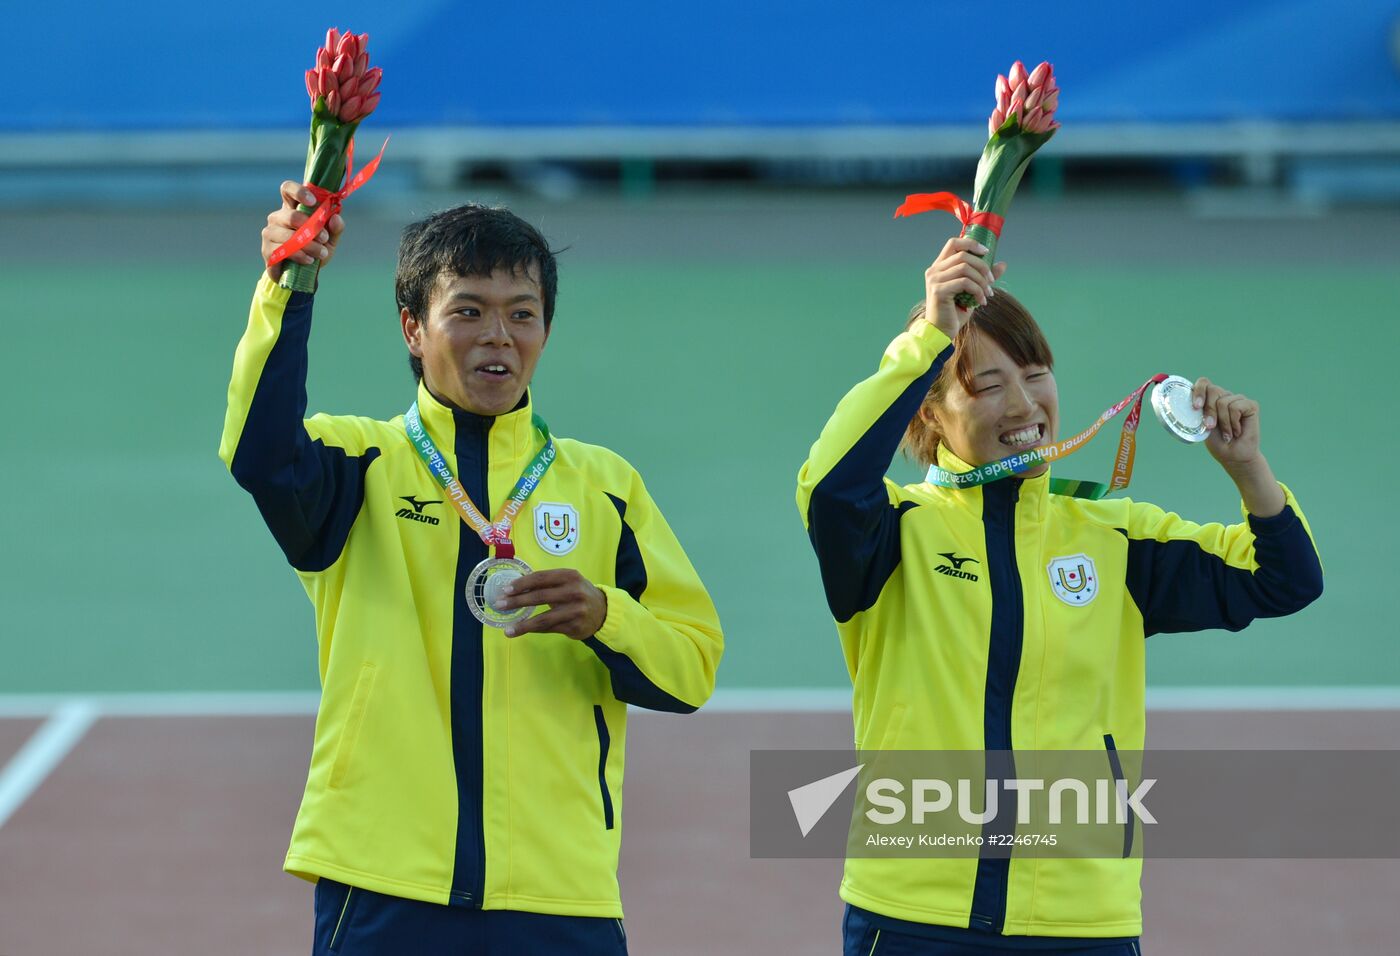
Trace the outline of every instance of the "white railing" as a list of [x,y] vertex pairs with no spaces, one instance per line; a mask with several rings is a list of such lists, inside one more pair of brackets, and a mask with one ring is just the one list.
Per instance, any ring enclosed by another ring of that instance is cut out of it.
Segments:
[[[671,160],[921,159],[976,158],[986,137],[980,126],[711,127],[656,127],[386,128],[369,125],[361,139],[376,141],[392,132],[394,162],[418,164],[429,177],[460,164],[485,161],[650,159]],[[1076,124],[1058,137],[1047,151],[1065,158],[1234,157],[1247,162],[1301,156],[1400,156],[1400,121],[1362,123],[1231,122],[1187,124]],[[26,133],[0,133],[0,169],[197,165],[279,162],[305,154],[306,132],[290,131],[233,131]]]

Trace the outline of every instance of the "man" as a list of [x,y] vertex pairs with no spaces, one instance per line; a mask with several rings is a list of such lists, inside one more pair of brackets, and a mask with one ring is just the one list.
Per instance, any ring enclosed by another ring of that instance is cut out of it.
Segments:
[[[601,447],[551,437],[530,401],[529,385],[552,325],[557,283],[555,257],[538,231],[508,211],[471,204],[436,214],[404,230],[395,282],[402,331],[419,387],[410,414],[387,421],[321,414],[304,420],[307,347],[314,296],[278,286],[282,265],[269,266],[254,295],[248,328],[237,350],[220,456],[252,498],[315,605],[322,690],[309,776],[284,868],[317,884],[314,953],[626,953],[616,875],[627,704],[675,712],[694,712],[711,694],[723,641],[713,603],[636,472],[619,456]],[[315,201],[302,186],[288,181],[262,235],[264,262],[307,218],[295,205]],[[328,263],[345,224],[338,214],[291,261]],[[511,622],[511,617],[537,605],[543,612]]]

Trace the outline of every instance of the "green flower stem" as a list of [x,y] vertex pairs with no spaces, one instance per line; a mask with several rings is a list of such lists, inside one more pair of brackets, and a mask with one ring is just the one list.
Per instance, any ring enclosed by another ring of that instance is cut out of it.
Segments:
[[[998,236],[989,229],[981,225],[970,225],[963,234],[988,248],[988,254],[979,257],[990,263],[994,263]],[[961,292],[955,295],[954,300],[955,304],[967,311],[978,305],[975,298],[971,293]]]
[[[345,175],[346,150],[359,123],[342,124],[323,111],[323,100],[318,99],[313,111],[308,152],[303,181],[328,190],[339,190]],[[287,261],[278,284],[294,291],[311,292],[315,291],[320,262],[305,264]],[[313,207],[298,205],[298,211],[310,214]]]
[[[1014,118],[1009,118],[988,141],[979,162],[975,181],[973,205],[974,212],[991,212],[1004,218],[1017,188],[1033,154],[1050,139],[1053,133],[1029,133],[1022,131]],[[998,237],[983,225],[971,225],[964,233],[990,250],[982,258],[990,264],[994,263]],[[955,296],[954,302],[963,309],[974,309],[977,300],[969,293],[963,292]]]

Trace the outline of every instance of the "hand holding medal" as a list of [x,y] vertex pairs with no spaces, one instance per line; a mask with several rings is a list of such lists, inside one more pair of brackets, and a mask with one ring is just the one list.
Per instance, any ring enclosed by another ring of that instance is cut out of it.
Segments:
[[555,444],[543,419],[535,414],[532,425],[544,436],[544,445],[522,473],[495,522],[489,521],[476,507],[423,427],[416,400],[404,416],[404,428],[409,439],[463,521],[473,528],[495,555],[480,562],[468,576],[464,595],[474,616],[485,625],[502,628],[530,615],[535,609],[534,605],[509,606],[504,600],[513,584],[533,571],[528,565],[515,557],[511,533],[515,516],[537,487],[557,456]]
[[554,569],[538,571],[510,582],[501,589],[496,608],[497,612],[508,613],[518,604],[531,610],[539,606],[548,606],[549,610],[505,628],[506,637],[517,637],[527,633],[556,633],[578,640],[593,637],[602,627],[607,615],[607,599],[604,593],[575,569]]
[[1202,418],[1202,437],[1207,449],[1222,466],[1228,469],[1256,464],[1262,458],[1260,450],[1259,403],[1245,396],[1227,391],[1204,377],[1197,380],[1191,388],[1191,403],[1196,415]]
[[524,562],[514,558],[493,557],[483,560],[470,573],[466,587],[466,596],[469,608],[477,619],[488,626],[504,628],[532,614],[535,609],[535,605],[522,605],[513,608],[504,603],[514,582],[532,573],[532,569]]
[[1154,391],[1152,403],[1158,418],[1171,435],[1188,444],[1204,442],[1215,458],[1223,465],[1247,464],[1259,456],[1258,403],[1242,395],[1229,392],[1203,377],[1193,383],[1183,377],[1174,375],[1166,378]]
[[1184,443],[1193,444],[1206,440],[1209,430],[1203,410],[1203,397],[1195,395],[1192,383],[1180,375],[1170,375],[1157,385],[1152,395],[1152,407],[1158,419],[1170,434]]
[[[494,523],[488,520],[473,503],[424,428],[416,401],[404,416],[404,427],[408,438],[462,520],[474,529],[494,555],[478,563],[468,576],[464,594],[471,613],[484,625],[504,629],[508,638],[531,632],[558,633],[577,640],[591,637],[601,628],[607,613],[606,595],[574,569],[558,569],[536,572],[515,556],[511,533],[516,515],[538,486],[558,454],[544,419],[535,414],[533,424],[544,438],[544,445],[524,470]],[[531,618],[539,605],[548,605],[550,610]]]

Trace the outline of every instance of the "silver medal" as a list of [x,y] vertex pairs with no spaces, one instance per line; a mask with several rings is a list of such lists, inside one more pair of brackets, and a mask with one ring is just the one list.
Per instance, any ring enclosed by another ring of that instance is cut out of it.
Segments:
[[465,596],[471,612],[482,623],[488,626],[501,628],[527,617],[534,612],[536,606],[527,606],[502,610],[498,608],[505,587],[525,575],[532,573],[532,569],[524,562],[513,558],[487,558],[479,563],[470,573],[465,590]]
[[1158,419],[1169,432],[1180,441],[1190,444],[1204,441],[1210,433],[1204,426],[1204,412],[1193,407],[1192,398],[1193,383],[1182,376],[1172,375],[1154,387],[1151,399],[1153,409]]

